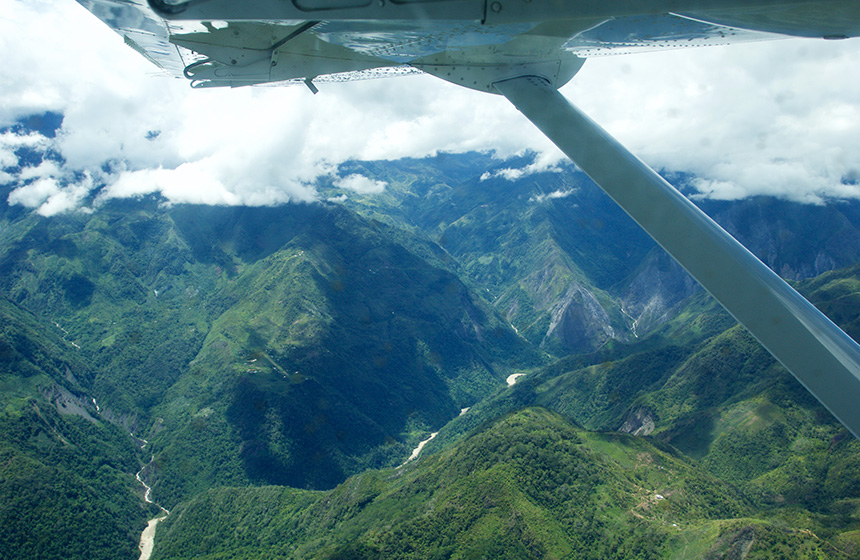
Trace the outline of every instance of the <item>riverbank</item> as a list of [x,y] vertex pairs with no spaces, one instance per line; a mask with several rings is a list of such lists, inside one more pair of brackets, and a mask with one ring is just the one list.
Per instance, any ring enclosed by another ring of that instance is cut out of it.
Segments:
[[[149,463],[143,467],[136,473],[135,477],[144,488],[144,498],[145,502],[153,504],[159,507],[163,514],[150,520],[141,534],[139,546],[141,553],[139,560],[148,560],[153,552],[155,531],[158,523],[169,515],[169,511],[160,505],[154,502],[151,497],[152,488],[144,482],[141,476],[145,469],[151,465],[154,460],[154,456],[152,456]],[[141,440],[145,443],[140,447],[144,447],[148,442]]]
[[141,535],[139,547],[141,553],[139,559],[140,560],[148,560],[153,552],[155,531],[159,522],[167,517],[166,514],[150,520]]
[[506,382],[508,386],[512,386],[517,382],[518,378],[519,378],[525,375],[524,373],[519,373],[510,375],[506,378]]

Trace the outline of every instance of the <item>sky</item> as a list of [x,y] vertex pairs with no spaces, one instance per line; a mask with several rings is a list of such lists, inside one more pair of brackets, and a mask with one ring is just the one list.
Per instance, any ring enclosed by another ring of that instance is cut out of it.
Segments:
[[[493,151],[500,160],[529,151],[537,153],[533,164],[504,172],[511,179],[556,167],[564,156],[503,98],[462,88],[426,75],[321,85],[317,96],[304,87],[191,90],[186,80],[159,76],[156,68],[122,42],[121,38],[73,0],[0,0],[0,129],[23,117],[51,110],[65,115],[58,136],[0,134],[0,183],[14,186],[8,200],[46,216],[87,209],[93,189],[100,189],[95,204],[112,197],[134,197],[156,192],[172,203],[267,205],[319,199],[316,186],[321,178],[330,178],[345,191],[367,195],[384,191],[386,184],[371,177],[338,174],[339,165],[350,160],[380,160],[432,156],[439,152]],[[589,59],[576,77],[560,91],[654,168],[692,174],[701,197],[735,199],[757,195],[773,195],[815,205],[833,199],[860,198],[860,41],[789,40]],[[60,153],[62,161],[18,170],[15,150],[23,144]]]

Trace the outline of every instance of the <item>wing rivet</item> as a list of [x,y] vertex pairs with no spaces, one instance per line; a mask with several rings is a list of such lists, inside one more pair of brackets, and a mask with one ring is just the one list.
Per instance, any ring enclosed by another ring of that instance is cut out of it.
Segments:
[[493,2],[490,7],[493,12],[498,13],[502,10],[502,6],[500,2]]

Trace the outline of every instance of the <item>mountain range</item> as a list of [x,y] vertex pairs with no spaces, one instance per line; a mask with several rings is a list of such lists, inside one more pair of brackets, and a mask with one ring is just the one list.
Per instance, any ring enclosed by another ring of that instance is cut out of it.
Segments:
[[[146,519],[171,511],[156,532],[155,558],[696,558],[843,557],[860,554],[860,444],[572,164],[535,172],[533,154],[501,161],[486,153],[341,165],[337,177],[360,175],[386,184],[384,192],[367,195],[344,189],[336,176],[319,180],[320,202],[256,208],[166,205],[156,197],[106,201],[86,210],[44,218],[6,201],[15,184],[0,185],[0,387],[0,549],[2,558],[134,558]],[[857,339],[860,331],[860,202],[838,202],[814,207],[771,198],[696,202]],[[21,148],[20,167],[53,156]],[[48,116],[19,124],[57,129],[62,121]],[[438,432],[416,460],[404,463],[418,443]],[[691,177],[672,175],[671,179],[692,197]]]

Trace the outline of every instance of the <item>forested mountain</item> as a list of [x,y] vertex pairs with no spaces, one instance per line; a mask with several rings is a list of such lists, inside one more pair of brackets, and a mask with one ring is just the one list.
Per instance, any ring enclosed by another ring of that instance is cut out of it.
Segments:
[[[397,223],[435,241],[458,262],[464,280],[473,284],[530,342],[555,355],[589,352],[615,341],[628,343],[658,328],[674,315],[672,307],[699,289],[693,280],[640,230],[637,225],[573,165],[564,163],[548,170],[536,171],[534,157],[529,155],[500,162],[485,156],[440,154],[437,158],[391,162],[356,162],[341,169],[341,173],[362,173],[389,182],[383,194],[359,196],[351,192],[344,204],[361,213]],[[838,202],[822,206],[802,205],[765,196],[739,201],[697,201],[703,209],[772,268],[789,280],[801,280],[860,261],[860,203]],[[669,179],[684,190],[693,177],[673,175]],[[342,196],[345,191],[333,188],[324,191],[329,197]]]
[[[428,448],[442,447],[494,419],[525,407],[538,405],[560,413],[569,420],[591,430],[628,433],[671,446],[697,462],[704,471],[730,485],[752,505],[757,517],[764,519],[787,519],[820,535],[824,532],[841,534],[840,539],[855,543],[848,548],[857,552],[857,508],[860,504],[860,444],[740,327],[704,294],[698,294],[659,332],[622,352],[570,356],[529,374],[512,387],[497,393],[445,427]],[[825,274],[800,285],[801,290],[854,336],[860,335],[860,268],[854,267]]]
[[[28,216],[7,228],[15,236],[2,260],[6,293],[18,304],[56,323],[94,372],[88,388],[108,417],[143,437],[153,436],[157,470],[172,482],[160,494],[177,500],[191,491],[186,485],[260,482],[329,488],[357,469],[387,464],[402,457],[416,440],[411,431],[438,427],[499,385],[514,368],[536,365],[542,358],[452,273],[436,268],[392,240],[383,228],[335,205],[294,205],[273,209],[186,207],[163,211],[154,204],[134,203],[101,209],[97,214],[47,219]],[[217,455],[218,469],[188,468],[183,464],[211,465]]]
[[716,558],[806,558],[849,557],[858,553],[856,535],[842,533],[804,511],[788,510],[762,515],[754,498],[708,473],[667,445],[623,434],[584,431],[548,410],[527,408],[484,426],[464,441],[412,466],[360,474],[330,492],[314,493],[279,487],[217,489],[206,492],[179,507],[162,527],[157,558],[171,559],[340,558],[581,558],[585,559]]
[[[795,558],[860,555],[860,445],[621,212],[571,165],[538,171],[531,155],[500,161],[487,154],[440,155],[430,159],[351,163],[338,170],[338,178],[359,175],[386,184],[383,192],[359,194],[332,177],[318,185],[321,202],[261,208],[166,206],[157,198],[103,201],[87,210],[44,218],[6,201],[14,185],[0,186],[0,532],[0,558],[133,558],[144,522],[162,511],[143,496],[172,511],[156,532],[156,556],[164,558],[330,558],[779,557],[790,547]],[[702,206],[856,338],[860,326],[860,203],[836,203],[815,207],[764,198],[733,202],[701,201]],[[55,156],[21,148],[18,165],[32,165]],[[419,442],[438,431],[419,459],[401,466]],[[44,118],[29,124],[54,131],[62,120]],[[509,388],[506,378],[525,373]]]
[[51,331],[28,311],[4,298],[0,300],[0,450],[0,538],[3,558],[130,558],[134,555],[142,526],[158,509],[150,509],[135,493],[140,486],[134,474],[140,467],[139,446],[122,428],[100,419],[95,404],[86,389],[94,373],[61,336]]

